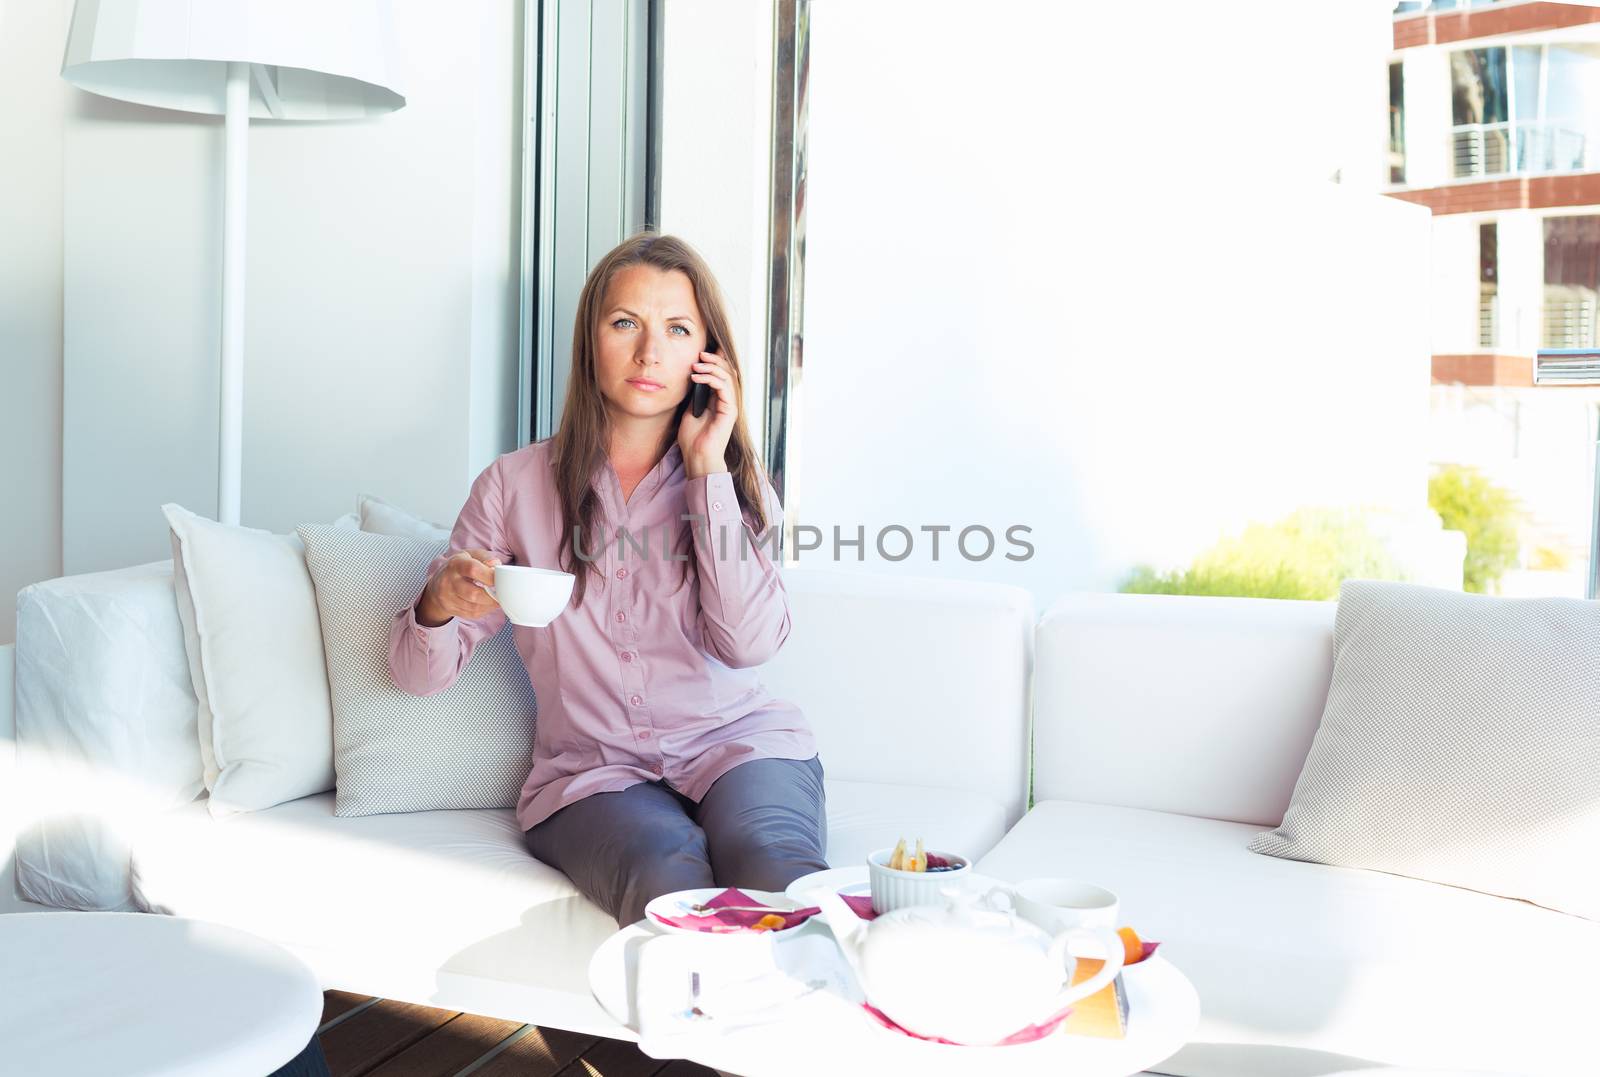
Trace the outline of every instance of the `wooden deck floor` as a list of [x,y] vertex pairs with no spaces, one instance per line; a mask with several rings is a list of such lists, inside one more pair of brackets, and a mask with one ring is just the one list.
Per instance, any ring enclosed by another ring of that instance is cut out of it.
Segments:
[[715,1070],[684,1061],[664,1062],[647,1057],[631,1043],[339,992],[326,992],[323,1019],[318,1037],[332,1077],[529,1077],[715,1077]]

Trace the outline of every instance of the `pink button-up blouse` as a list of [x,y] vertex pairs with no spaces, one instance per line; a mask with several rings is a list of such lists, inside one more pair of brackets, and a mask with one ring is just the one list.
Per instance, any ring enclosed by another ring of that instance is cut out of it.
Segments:
[[[516,816],[524,831],[585,796],[661,779],[697,802],[725,771],[757,758],[807,759],[817,753],[811,731],[798,708],[769,694],[755,668],[775,654],[791,630],[787,598],[770,542],[761,543],[740,509],[730,473],[688,479],[676,444],[624,501],[619,480],[608,460],[595,471],[592,481],[601,501],[603,549],[590,550],[604,577],[590,575],[584,601],[542,628],[513,626],[513,638],[535,688],[539,707],[531,771],[519,798]],[[500,456],[476,478],[444,552],[428,565],[429,580],[450,555],[468,548],[486,549],[506,563],[557,569],[562,517],[546,440]],[[417,623],[415,601],[397,613],[390,636],[389,669],[396,685],[416,695],[431,695],[448,689],[466,665],[476,643],[497,633],[508,620],[499,608],[472,622],[456,618],[431,629]],[[782,525],[783,515],[776,494],[764,480],[769,528]],[[684,513],[695,514],[695,542],[685,530]],[[686,557],[694,561],[686,585],[679,584]]]

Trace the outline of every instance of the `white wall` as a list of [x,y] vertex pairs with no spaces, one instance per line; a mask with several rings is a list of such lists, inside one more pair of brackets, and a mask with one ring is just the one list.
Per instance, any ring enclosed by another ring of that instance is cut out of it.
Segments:
[[[1444,214],[1433,218],[1431,252],[1431,349],[1433,354],[1450,355],[1483,352],[1531,356],[1542,344],[1544,250],[1543,219],[1548,211],[1506,210],[1497,212]],[[1492,222],[1497,226],[1498,279],[1497,284],[1498,327],[1496,344],[1490,349],[1479,346],[1480,226]]]
[[1496,352],[1532,356],[1543,344],[1544,256],[1544,212],[1524,210],[1497,214],[1497,238],[1499,330]]
[[[472,477],[498,453],[515,448],[521,4],[516,0],[478,0],[467,6],[396,0],[395,17],[408,105],[378,121],[328,124],[255,122],[250,135],[242,523],[280,531],[351,510],[359,492],[371,492],[445,524],[455,519]],[[73,91],[64,136],[65,437],[63,563],[69,574],[169,557],[161,503],[172,499],[208,516],[216,509],[217,365],[222,128],[220,119],[146,109]],[[61,45],[50,43],[51,65],[58,65]]]
[[15,641],[15,594],[29,583],[61,575],[62,361],[61,339],[62,225],[62,135],[69,88],[58,74],[70,12],[68,3],[33,0],[0,0],[0,375],[0,476],[0,644]]
[[[1328,136],[1363,124],[1341,118],[1341,109],[1381,110],[1388,46],[1366,5],[1142,5],[1159,34],[1129,34],[1128,10],[1114,6],[917,4],[819,2],[812,6],[809,205],[806,275],[803,482],[789,497],[801,523],[867,534],[866,570],[896,571],[870,548],[881,526],[1031,526],[1032,560],[966,562],[945,537],[936,563],[924,533],[902,571],[1017,582],[1048,602],[1066,589],[1112,589],[1136,561],[1175,568],[1225,532],[1311,504],[1368,503],[1410,512],[1426,509],[1427,307],[1418,294],[1428,275],[1428,211],[1327,180],[1336,168],[1355,176],[1366,156],[1355,140]],[[1260,49],[1261,27],[1282,41],[1341,43],[1339,48]]]
[[1450,48],[1409,48],[1399,55],[1403,67],[1404,93],[1404,131],[1406,162],[1405,186],[1415,188],[1438,186],[1451,181],[1453,166],[1451,75],[1449,61]]
[[[1478,327],[1480,294],[1479,269],[1480,244],[1479,229],[1484,222],[1493,219],[1492,215],[1466,214],[1448,214],[1433,218],[1431,226],[1431,300],[1428,305],[1431,328],[1429,341],[1431,353],[1444,355],[1480,352]],[[1501,315],[1515,325],[1516,312],[1503,300]]]

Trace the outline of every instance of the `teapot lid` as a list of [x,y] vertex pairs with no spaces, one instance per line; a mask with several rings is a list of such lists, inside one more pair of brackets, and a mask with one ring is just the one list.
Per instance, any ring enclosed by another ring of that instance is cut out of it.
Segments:
[[1017,914],[1009,891],[999,886],[984,892],[966,888],[948,888],[941,892],[943,903],[905,907],[881,915],[874,923],[874,928],[887,923],[959,933],[992,941],[1025,940],[1035,945],[1047,944],[1050,938],[1039,928]]

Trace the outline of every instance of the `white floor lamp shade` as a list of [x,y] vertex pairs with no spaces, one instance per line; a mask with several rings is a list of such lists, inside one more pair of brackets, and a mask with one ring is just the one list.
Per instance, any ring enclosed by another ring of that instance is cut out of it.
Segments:
[[403,107],[389,0],[76,0],[62,71],[63,78],[86,91],[143,105],[225,116],[225,164],[218,520],[239,524],[242,435],[246,149],[249,119],[346,120],[377,116]]

